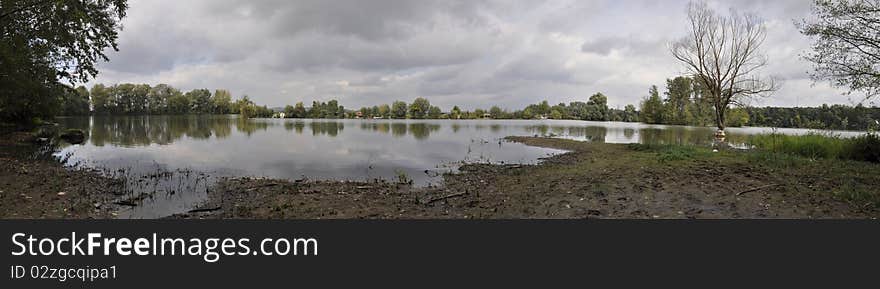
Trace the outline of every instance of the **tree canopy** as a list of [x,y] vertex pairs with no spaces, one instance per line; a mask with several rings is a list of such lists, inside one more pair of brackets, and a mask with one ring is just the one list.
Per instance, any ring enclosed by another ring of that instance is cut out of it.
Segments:
[[817,19],[798,23],[802,33],[814,39],[811,52],[804,57],[814,64],[813,78],[817,80],[830,80],[833,86],[864,92],[869,98],[880,95],[880,0],[851,0],[847,1],[833,0],[815,0],[813,10]]
[[105,51],[108,47],[117,50],[118,29],[128,7],[127,0],[42,0],[11,0],[0,3],[0,119],[18,122],[28,121],[34,117],[48,117],[60,112],[62,97],[74,88],[68,85],[86,82],[98,73],[96,66],[99,60],[108,61]]

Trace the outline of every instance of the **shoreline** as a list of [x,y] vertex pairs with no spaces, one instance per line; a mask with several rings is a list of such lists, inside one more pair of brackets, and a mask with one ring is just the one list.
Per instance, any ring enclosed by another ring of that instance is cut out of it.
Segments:
[[[369,182],[314,181],[300,182],[267,179],[237,178],[223,180],[209,195],[210,201],[198,212],[174,215],[170,218],[283,218],[302,219],[343,218],[398,219],[433,219],[606,218],[854,218],[875,219],[880,215],[876,202],[863,203],[834,191],[845,185],[852,190],[869,190],[880,186],[880,166],[868,163],[830,160],[810,161],[793,157],[766,165],[751,152],[728,151],[714,154],[707,148],[689,148],[683,153],[663,147],[594,143],[542,137],[507,137],[509,141],[570,151],[543,159],[538,165],[467,164],[461,167],[460,173],[444,174],[444,185],[439,187],[417,188],[385,181]],[[857,177],[859,182],[844,185],[837,183],[844,177]]]
[[96,171],[83,169],[68,169],[55,160],[40,156],[36,152],[40,145],[32,143],[36,136],[26,132],[12,132],[4,135],[0,141],[0,218],[5,219],[103,219],[114,218],[118,207],[112,201],[118,197],[117,193],[121,191],[122,183],[118,180],[105,177]]
[[[749,152],[726,151],[713,153],[706,148],[692,147],[608,144],[539,137],[506,137],[507,141],[569,151],[545,158],[534,165],[465,164],[455,173],[443,174],[443,185],[423,187],[383,180],[365,182],[322,180],[285,180],[243,177],[221,179],[210,191],[204,204],[188,212],[172,215],[165,218],[343,219],[350,218],[389,219],[416,219],[621,218],[853,218],[866,219],[880,217],[880,199],[875,191],[880,185],[880,165],[851,161],[802,159]],[[20,151],[29,149],[28,136],[20,134],[1,143],[0,190],[2,218],[114,218],[119,207],[112,204],[122,184],[95,171],[69,169],[52,160],[29,159],[20,155]]]

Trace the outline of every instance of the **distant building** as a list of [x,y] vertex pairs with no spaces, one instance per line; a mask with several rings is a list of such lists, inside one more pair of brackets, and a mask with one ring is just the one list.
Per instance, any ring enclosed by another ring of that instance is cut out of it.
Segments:
[[357,111],[356,113],[355,111],[355,117],[359,119],[363,117],[363,113],[361,111]]
[[287,115],[283,112],[277,112],[272,115],[272,118],[285,118],[286,116]]

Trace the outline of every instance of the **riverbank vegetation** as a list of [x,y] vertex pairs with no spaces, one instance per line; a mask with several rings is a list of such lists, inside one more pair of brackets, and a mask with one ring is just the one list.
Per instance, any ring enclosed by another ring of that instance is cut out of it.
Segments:
[[880,135],[872,133],[855,137],[847,138],[827,134],[813,133],[797,136],[774,133],[751,136],[748,142],[758,150],[794,155],[811,159],[833,159],[863,161],[876,163],[880,162]]

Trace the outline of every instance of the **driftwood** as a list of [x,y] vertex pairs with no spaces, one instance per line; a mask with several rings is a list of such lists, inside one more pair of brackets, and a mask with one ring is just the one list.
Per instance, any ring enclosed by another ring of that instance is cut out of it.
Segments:
[[439,201],[451,198],[462,196],[468,193],[466,192],[462,192],[460,193],[456,193],[432,199],[426,202],[425,204],[430,204]]
[[754,188],[743,191],[737,193],[736,196],[740,196],[747,193],[756,191],[767,188],[778,186],[780,186],[780,184],[770,184],[772,185],[767,185]]
[[221,209],[222,208],[221,206],[217,206],[217,207],[204,208],[200,208],[189,210],[188,213],[208,212],[216,211]]

